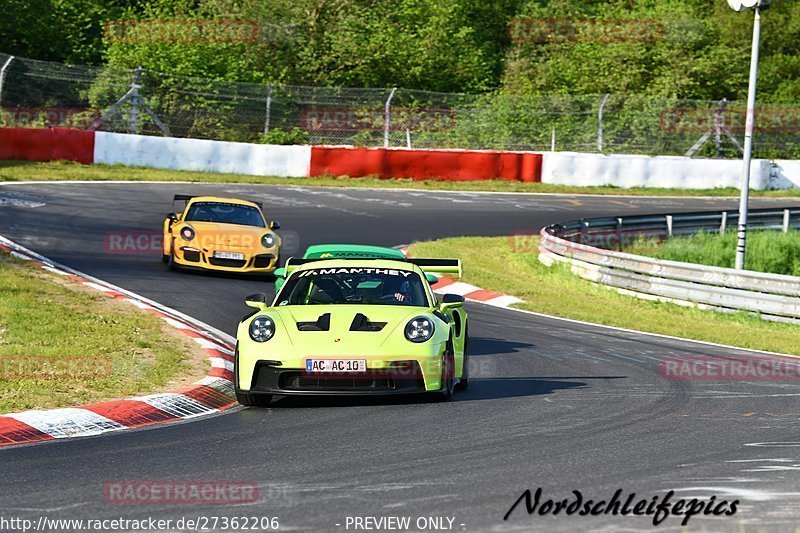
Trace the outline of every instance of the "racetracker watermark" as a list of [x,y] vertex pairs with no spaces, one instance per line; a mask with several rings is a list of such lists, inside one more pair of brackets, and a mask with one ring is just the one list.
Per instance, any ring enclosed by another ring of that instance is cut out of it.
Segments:
[[78,129],[85,129],[102,117],[102,111],[97,109],[76,107],[34,107],[30,108],[13,108],[0,111],[0,126],[5,127],[64,127]]
[[[716,109],[711,108],[701,109],[678,108],[665,110],[661,114],[661,129],[665,132],[699,132],[703,133],[715,130],[717,127],[726,129],[733,133],[741,133],[746,131],[746,108],[739,106]],[[765,133],[793,133],[800,132],[800,107],[758,107],[753,109],[754,119],[753,127],[754,131]]]
[[[367,361],[380,361],[384,357],[378,356],[366,358],[341,359],[327,358],[309,358],[305,360],[306,370],[300,374],[303,379],[344,379],[351,380],[355,383],[367,384],[379,379],[394,380],[422,380],[426,376],[431,377],[445,374],[445,378],[455,377],[455,367],[444,373],[442,366],[442,357],[429,357],[421,361],[410,355],[405,359],[399,357],[393,361],[383,361],[379,367],[372,363],[367,369]],[[468,361],[468,369],[470,378],[489,378],[497,375],[498,371],[497,363],[494,359],[486,358],[470,357]]]
[[[649,246],[655,248],[666,238],[666,230],[661,228],[653,229],[613,229],[578,232],[574,235],[564,236],[567,240],[600,249],[614,250],[637,243],[641,246]],[[512,232],[509,236],[509,245],[512,252],[517,253],[531,253],[539,251],[540,232],[531,230],[519,230]]]
[[128,44],[137,43],[258,43],[274,41],[292,36],[293,32],[292,27],[275,24],[264,24],[254,20],[230,19],[173,19],[169,20],[116,20],[106,23],[104,37],[107,42]]
[[109,377],[112,373],[111,358],[98,356],[65,355],[57,356],[53,355],[45,356],[10,356],[0,357],[0,379],[39,379],[43,380],[80,379],[96,379],[100,377]]
[[662,377],[672,380],[703,380],[712,381],[717,380],[748,381],[789,381],[800,380],[800,361],[794,359],[765,356],[732,356],[728,357],[690,356],[663,357],[659,362],[659,372]]
[[[159,255],[163,253],[163,232],[152,230],[115,230],[104,233],[104,252],[109,254],[132,255]],[[251,249],[260,244],[260,237],[246,234],[232,234],[228,235],[205,235],[197,236],[191,241],[177,241],[195,248],[212,250],[237,249]],[[281,254],[289,256],[299,251],[300,246],[298,233],[290,230],[282,230],[278,233],[281,240]]]
[[612,43],[617,42],[654,42],[664,37],[665,31],[663,22],[655,19],[602,19],[580,18],[517,18],[512,20],[509,26],[510,35],[513,42],[553,43],[578,42]]
[[166,504],[185,505],[238,505],[257,502],[261,497],[259,485],[253,481],[205,480],[117,480],[106,482],[103,486],[104,501],[109,504],[134,505],[162,505]]
[[29,518],[0,516],[0,531],[7,533],[17,532],[26,533],[31,531],[57,533],[61,531],[71,533],[82,531],[109,532],[125,531],[130,532],[179,532],[190,531],[194,532],[209,531],[278,531],[280,527],[280,519],[274,516],[217,516],[213,515],[201,516],[184,516],[166,519],[149,516],[132,519],[119,517],[115,518],[96,518],[74,519],[57,518],[41,515],[35,519]]
[[[303,109],[301,113],[301,122],[307,131],[384,131],[386,117],[384,109],[319,108],[314,109]],[[455,126],[455,111],[451,109],[425,109],[392,107],[389,128],[393,131],[439,131],[451,129]]]
[[531,516],[559,515],[598,516],[602,515],[625,516],[647,516],[652,518],[653,525],[658,525],[671,516],[682,517],[681,525],[685,527],[693,516],[729,517],[736,513],[739,501],[717,500],[717,496],[712,496],[707,500],[697,498],[685,499],[673,499],[675,492],[670,491],[662,495],[649,498],[638,498],[634,492],[623,496],[623,489],[617,489],[610,499],[585,499],[580,490],[573,490],[571,497],[556,500],[550,499],[542,499],[542,488],[537,488],[533,494],[529,488],[519,496],[504,516],[504,520],[508,520],[514,511],[524,502],[523,509]]

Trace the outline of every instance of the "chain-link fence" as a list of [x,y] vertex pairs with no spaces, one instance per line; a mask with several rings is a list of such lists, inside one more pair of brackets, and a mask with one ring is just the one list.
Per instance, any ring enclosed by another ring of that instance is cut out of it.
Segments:
[[[662,99],[625,95],[513,95],[494,93],[475,95],[408,90],[401,88],[369,89],[250,84],[175,76],[144,70],[129,71],[103,67],[68,66],[0,54],[0,126],[62,126],[142,134],[284,144],[337,144],[373,146],[561,151],[739,157],[746,105],[739,102]],[[756,111],[755,157],[767,158],[800,158],[800,105],[760,105]]]

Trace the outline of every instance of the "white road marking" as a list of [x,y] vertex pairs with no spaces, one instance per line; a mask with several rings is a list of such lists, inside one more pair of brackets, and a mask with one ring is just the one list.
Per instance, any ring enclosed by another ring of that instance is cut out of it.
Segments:
[[148,404],[173,416],[184,419],[191,418],[217,411],[217,409],[204,405],[182,394],[176,393],[163,393],[133,398],[134,399]]
[[75,408],[64,408],[44,411],[38,410],[7,414],[3,416],[13,418],[55,438],[62,438],[95,435],[114,430],[125,429],[125,427],[105,417],[85,409]]
[[46,203],[4,196],[0,196],[0,207],[5,207],[9,206],[14,207],[21,207],[34,208],[41,207],[46,205]]

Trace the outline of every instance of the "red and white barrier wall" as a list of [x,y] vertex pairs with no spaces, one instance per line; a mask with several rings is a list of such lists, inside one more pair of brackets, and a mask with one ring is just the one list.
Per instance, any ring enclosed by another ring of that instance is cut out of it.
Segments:
[[409,178],[422,181],[433,177],[456,181],[467,181],[499,179],[533,182],[540,182],[542,159],[541,154],[530,152],[477,151],[461,150],[426,150],[314,146],[311,153],[310,176],[333,175],[345,175],[353,177],[376,176],[383,178]]
[[[280,146],[192,139],[158,137],[54,128],[46,129],[0,128],[0,159],[23,159],[39,161],[62,159],[86,163],[119,164],[167,169],[289,177],[313,177],[326,175],[369,176],[457,181],[500,179],[524,182],[539,182],[563,185],[703,189],[739,186],[741,163],[736,160],[698,159],[674,156],[611,155],[563,152],[525,152],[364,148],[317,146]],[[800,187],[800,161],[780,161],[753,160],[751,170],[751,189],[780,189]]]
[[0,159],[15,159],[36,161],[67,160],[89,164],[94,161],[95,133],[87,131],[61,128],[38,129],[24,128],[0,128]]
[[770,184],[770,189],[779,189],[800,188],[800,161],[796,160],[775,160],[771,169]]
[[291,177],[308,177],[311,152],[311,146],[282,146],[168,137],[159,137],[101,132],[95,132],[94,162],[99,163],[149,167],[162,169]]
[[535,182],[540,180],[542,155],[530,152],[443,150],[373,149],[345,147],[280,146],[192,139],[156,137],[102,132],[91,132],[58,128],[45,129],[8,128],[0,130],[0,159],[23,159],[39,161],[62,159],[88,163],[118,164],[166,169],[289,177],[310,177],[328,175],[399,177],[418,179],[437,178],[454,181],[500,179]]
[[[700,159],[678,156],[610,155],[565,152],[544,153],[542,182],[562,185],[583,186],[613,186],[622,188],[641,187],[693,189],[738,188],[742,163],[738,160]],[[751,164],[750,184],[752,189],[762,190],[769,188],[771,165],[768,160],[753,160]]]

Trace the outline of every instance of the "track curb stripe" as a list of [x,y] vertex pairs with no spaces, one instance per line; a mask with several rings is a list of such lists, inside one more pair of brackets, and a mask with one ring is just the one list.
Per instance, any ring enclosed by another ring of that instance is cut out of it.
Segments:
[[522,302],[522,300],[516,297],[481,288],[465,283],[456,281],[448,277],[440,277],[438,282],[432,285],[432,290],[438,294],[452,293],[464,296],[466,300],[479,302],[497,307],[501,307],[506,308],[513,304]]
[[[513,304],[524,301],[516,297],[481,288],[462,282],[458,281],[446,276],[438,276],[438,281],[431,285],[432,290],[438,294],[452,293],[464,296],[466,300],[474,301],[497,307],[507,308]],[[408,257],[409,246],[401,246],[397,248]]]
[[0,235],[0,249],[53,273],[66,276],[110,297],[131,303],[143,311],[155,314],[172,327],[191,338],[199,345],[211,364],[208,376],[195,383],[181,388],[177,391],[97,403],[85,406],[46,410],[36,410],[0,415],[0,446],[23,444],[66,438],[92,436],[104,433],[178,421],[216,413],[230,408],[236,405],[233,384],[233,358],[235,339],[197,320],[131,292],[52,261]]

